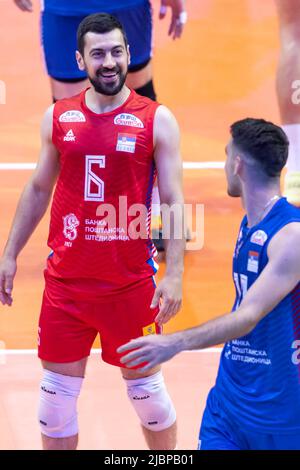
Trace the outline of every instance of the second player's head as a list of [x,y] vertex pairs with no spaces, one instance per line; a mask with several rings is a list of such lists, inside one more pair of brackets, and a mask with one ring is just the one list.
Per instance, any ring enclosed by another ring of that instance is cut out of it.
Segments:
[[283,130],[278,126],[262,119],[246,118],[232,124],[230,130],[231,134],[231,138],[226,147],[226,152],[227,156],[226,160],[225,169],[228,187],[228,194],[232,196],[237,197],[242,195],[242,186],[243,182],[260,184],[264,186],[279,181],[281,172],[287,161],[289,142]]
[[125,82],[128,71],[128,66],[130,61],[130,57],[126,34],[120,22],[114,16],[104,13],[97,13],[88,16],[82,20],[77,31],[77,37],[78,51],[76,51],[76,58],[80,70],[85,70],[88,76],[90,81],[97,92],[106,95],[116,95],[122,88]]

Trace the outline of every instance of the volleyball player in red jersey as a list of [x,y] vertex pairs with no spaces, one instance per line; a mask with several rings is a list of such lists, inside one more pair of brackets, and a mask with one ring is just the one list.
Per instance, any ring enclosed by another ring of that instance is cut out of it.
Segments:
[[0,265],[0,301],[11,306],[13,282],[16,271],[16,258],[46,211],[56,180],[56,187],[53,199],[48,244],[52,249],[45,271],[45,287],[39,323],[39,353],[44,369],[41,390],[39,414],[44,449],[76,449],[78,440],[78,429],[76,405],[83,379],[87,360],[95,337],[100,332],[103,360],[121,368],[130,400],[139,416],[148,446],[152,449],[174,449],[176,445],[176,413],[163,381],[159,366],[144,374],[123,367],[116,352],[117,347],[129,340],[142,335],[159,333],[162,325],[179,311],[181,303],[184,239],[175,239],[172,223],[170,238],[167,242],[165,276],[156,288],[154,283],[155,265],[153,258],[154,247],[149,237],[149,229],[152,185],[157,172],[162,202],[176,209],[174,217],[182,225],[183,202],[182,187],[182,164],[179,153],[179,133],[176,121],[169,110],[127,88],[125,82],[130,56],[125,34],[120,23],[109,14],[94,14],[84,19],[79,27],[77,60],[80,70],[86,69],[92,86],[77,96],[59,101],[48,109],[42,123],[42,150],[36,170],[21,197]]
[[[92,13],[101,12],[110,13],[117,17],[124,27],[130,46],[131,60],[126,81],[127,85],[141,95],[156,100],[156,93],[152,75],[152,3],[148,0],[78,0],[71,2],[67,0],[44,0],[41,4],[41,16],[40,20],[41,32],[41,42],[44,55],[45,63],[50,80],[53,102],[59,99],[71,97],[86,88],[88,81],[85,71],[79,71],[75,61],[76,39],[76,31],[82,19]],[[161,0],[159,19],[165,18],[169,8],[171,12],[171,20],[168,33],[173,39],[181,37],[187,18],[187,14],[185,10],[185,0]],[[164,246],[162,235],[159,191],[156,183],[154,184],[152,198],[152,237],[158,251],[164,251]],[[33,12],[33,5],[31,0],[13,0],[22,11]]]

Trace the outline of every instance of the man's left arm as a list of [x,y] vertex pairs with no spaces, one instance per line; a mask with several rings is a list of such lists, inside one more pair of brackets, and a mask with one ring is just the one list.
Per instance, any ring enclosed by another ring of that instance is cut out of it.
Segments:
[[178,124],[172,113],[165,106],[160,106],[156,111],[154,123],[154,156],[156,164],[158,177],[158,183],[162,212],[163,233],[166,255],[166,271],[164,277],[157,287],[150,308],[154,308],[160,304],[160,310],[155,320],[160,325],[166,322],[179,311],[182,301],[182,286],[183,262],[185,245],[184,224],[184,203],[182,185],[182,161],[180,155],[180,140]]

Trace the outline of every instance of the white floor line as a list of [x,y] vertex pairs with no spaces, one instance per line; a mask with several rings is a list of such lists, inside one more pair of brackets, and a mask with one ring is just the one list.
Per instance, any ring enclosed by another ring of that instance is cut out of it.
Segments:
[[[38,350],[34,349],[2,349],[4,348],[0,349],[0,355],[36,355]],[[185,351],[183,352],[190,353],[195,353],[193,352],[200,353],[220,353],[222,350],[222,348],[214,347],[216,348],[209,348],[201,350]],[[91,353],[93,354],[97,354],[101,353],[101,349],[92,349]]]
[[0,170],[32,170],[36,168],[36,163],[0,163]]
[[[211,162],[207,161],[209,162],[183,162],[183,169],[194,169],[198,170],[209,169],[223,169],[224,167],[224,162],[220,161],[216,162],[211,161]],[[0,163],[0,170],[34,170],[36,166],[36,163]]]
[[206,162],[183,162],[183,169],[224,169],[225,162],[221,161],[213,162],[215,161],[210,161]]

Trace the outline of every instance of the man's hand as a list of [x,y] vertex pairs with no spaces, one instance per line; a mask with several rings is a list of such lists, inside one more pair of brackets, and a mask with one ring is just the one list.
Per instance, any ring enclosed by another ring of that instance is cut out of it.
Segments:
[[13,300],[11,295],[13,287],[13,280],[15,276],[17,268],[16,262],[14,259],[10,258],[3,257],[0,262],[0,302],[5,305],[11,306]]
[[14,0],[15,4],[23,11],[25,11],[32,12],[33,10],[32,1],[30,0]]
[[155,308],[159,306],[159,312],[154,321],[160,326],[168,322],[171,318],[177,314],[181,307],[182,301],[182,281],[181,276],[177,277],[171,277],[165,276],[161,282],[158,285],[156,289],[151,303],[150,308]]
[[146,372],[158,365],[172,358],[176,354],[180,352],[179,343],[175,334],[171,335],[150,335],[132,340],[118,348],[117,353],[121,354],[128,351],[131,351],[120,359],[120,362],[124,364],[127,368],[135,367],[146,362],[147,364],[139,369],[139,372]]
[[184,26],[187,20],[187,14],[185,8],[185,0],[161,0],[161,5],[160,9],[159,18],[161,19],[165,18],[167,11],[167,6],[171,7],[172,13],[171,21],[169,29],[168,34],[173,37],[173,39],[179,38],[182,34]]

